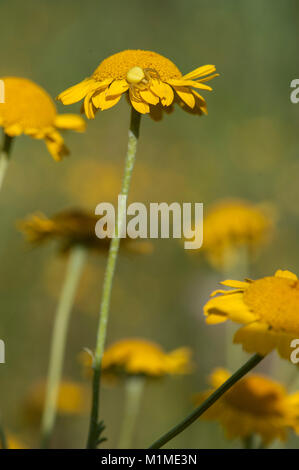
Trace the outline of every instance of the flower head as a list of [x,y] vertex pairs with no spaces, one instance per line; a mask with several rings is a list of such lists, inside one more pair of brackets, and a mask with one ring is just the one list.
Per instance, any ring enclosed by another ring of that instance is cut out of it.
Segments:
[[246,248],[249,254],[254,254],[257,248],[266,242],[269,238],[272,226],[272,221],[267,212],[257,205],[254,205],[246,201],[236,199],[224,201],[214,205],[207,215],[204,221],[204,240],[202,248],[209,261],[216,267],[222,269],[231,267],[237,259],[239,249]]
[[[28,241],[37,245],[52,240],[57,240],[60,242],[62,251],[67,251],[75,245],[82,245],[100,251],[107,251],[109,247],[110,239],[106,238],[101,239],[96,236],[95,232],[95,228],[98,218],[94,214],[84,210],[76,209],[70,209],[58,213],[49,218],[41,213],[31,215],[26,219],[18,224],[19,228],[25,235]],[[129,251],[140,253],[150,253],[152,247],[150,243],[146,242],[135,242],[124,238],[124,244]]]
[[[269,444],[275,439],[286,440],[288,428],[299,432],[299,392],[292,394],[288,394],[284,386],[274,380],[258,374],[252,374],[241,379],[214,404],[203,414],[203,419],[219,421],[225,430],[228,438],[245,438],[249,437],[253,434],[258,434],[265,445]],[[199,404],[207,398],[213,391],[219,387],[230,377],[230,373],[224,369],[216,369],[210,377],[210,381],[213,388],[207,392],[196,395],[196,403]]]
[[24,134],[36,139],[43,139],[45,142],[50,153],[56,161],[69,153],[59,132],[58,129],[69,129],[81,132],[85,130],[85,125],[84,121],[80,116],[73,114],[58,114],[54,103],[52,99],[44,89],[30,80],[24,78],[12,77],[4,77],[5,97],[5,102],[0,104],[0,126],[4,128],[4,132],[11,137],[17,136]]
[[222,284],[232,288],[232,290],[218,290],[212,293],[211,298],[204,307],[207,323],[211,324],[222,323],[229,319],[243,325],[235,334],[233,343],[242,344],[244,350],[250,353],[255,352],[264,356],[276,348],[282,358],[289,359],[292,351],[290,344],[293,339],[298,338],[299,332],[299,282],[296,275],[288,271],[277,270],[275,275],[253,280],[239,281],[231,280],[223,281]]
[[[157,344],[143,339],[135,338],[131,338],[118,341],[109,346],[104,353],[102,364],[102,370],[106,377],[111,378],[126,376],[133,376],[140,375],[154,378],[169,375],[186,374],[191,371],[191,364],[190,359],[191,353],[189,349],[184,347],[176,349],[167,353]],[[91,364],[91,357],[85,354],[85,365]]]
[[216,76],[215,71],[215,66],[211,65],[202,66],[183,76],[174,63],[165,57],[154,52],[141,50],[126,50],[115,54],[103,60],[91,76],[74,86],[61,93],[57,98],[65,104],[71,104],[84,99],[84,112],[89,119],[94,118],[96,109],[105,110],[117,104],[123,94],[127,95],[129,101],[136,111],[142,114],[149,114],[155,120],[161,120],[163,111],[171,112],[173,104],[178,103],[184,110],[200,115],[207,112],[205,99],[195,90],[212,90],[205,82]]

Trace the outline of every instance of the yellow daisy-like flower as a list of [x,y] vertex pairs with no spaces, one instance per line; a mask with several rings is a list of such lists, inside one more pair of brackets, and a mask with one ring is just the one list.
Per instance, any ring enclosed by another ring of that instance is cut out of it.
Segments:
[[237,259],[239,249],[246,248],[249,254],[254,254],[258,247],[262,245],[268,240],[273,226],[273,222],[269,214],[261,207],[240,199],[231,199],[222,201],[214,205],[208,213],[204,220],[204,239],[202,249],[206,256],[213,266],[219,269],[228,268],[232,266]]
[[86,116],[90,119],[94,118],[96,110],[106,110],[116,105],[123,94],[127,95],[129,101],[136,111],[142,114],[149,114],[155,120],[161,120],[163,111],[171,112],[173,104],[178,103],[184,110],[200,115],[207,112],[205,99],[195,90],[212,90],[205,82],[216,76],[214,65],[206,65],[198,68],[184,76],[172,61],[161,55],[151,51],[137,50],[126,50],[115,54],[103,60],[91,76],[78,84],[61,93],[57,98],[66,105],[81,101],[84,97],[84,109]]
[[[78,415],[83,414],[88,410],[89,398],[89,394],[85,385],[69,380],[64,380],[60,383],[57,401],[57,412],[62,415]],[[46,381],[41,380],[33,384],[26,398],[24,405],[24,412],[27,419],[33,423],[38,421],[43,410],[46,391]]]
[[[156,378],[161,377],[166,375],[187,374],[191,372],[191,353],[190,349],[185,347],[179,348],[167,353],[156,343],[143,339],[135,338],[131,338],[118,341],[109,346],[104,353],[102,363],[102,371],[108,378],[112,378],[124,376],[134,376],[139,375]],[[84,352],[84,358],[81,359],[85,366],[91,366],[91,356]]]
[[289,359],[292,351],[290,344],[293,339],[299,338],[299,282],[297,276],[289,271],[277,270],[275,275],[253,280],[240,281],[232,280],[223,281],[222,284],[234,290],[218,290],[212,293],[211,298],[204,307],[207,323],[212,324],[222,323],[229,319],[243,325],[235,334],[233,343],[242,344],[244,350],[250,353],[257,353],[264,356],[276,348],[282,358]]
[[[288,394],[286,388],[278,382],[264,376],[257,374],[252,374],[241,379],[214,404],[203,414],[202,418],[208,420],[214,420],[219,421],[225,430],[226,434],[229,439],[250,437],[253,433],[260,436],[264,445],[268,445],[277,438],[285,442],[288,430],[292,429],[299,433],[299,392]],[[231,375],[226,369],[216,369],[210,377],[210,382],[213,389],[197,395],[195,400],[197,404],[201,404],[213,391],[221,386]]]
[[28,79],[16,77],[1,77],[4,83],[5,95],[5,102],[0,104],[0,125],[8,136],[13,137],[25,134],[33,138],[44,140],[50,153],[55,160],[61,160],[61,158],[69,153],[64,143],[64,141],[58,129],[70,129],[82,133],[85,129],[85,123],[81,116],[73,114],[58,114],[54,103],[52,99],[45,90],[35,83]]
[[[107,251],[110,243],[110,238],[105,238],[101,239],[96,236],[95,231],[95,227],[98,220],[97,216],[90,212],[78,209],[70,209],[58,213],[49,218],[41,213],[31,215],[26,219],[18,223],[19,229],[25,234],[27,241],[37,245],[52,240],[58,240],[61,244],[62,251],[67,251],[75,245],[81,245],[100,251]],[[138,242],[128,239],[124,239],[123,243],[128,250],[136,253],[147,254],[152,251],[152,244],[148,242]]]

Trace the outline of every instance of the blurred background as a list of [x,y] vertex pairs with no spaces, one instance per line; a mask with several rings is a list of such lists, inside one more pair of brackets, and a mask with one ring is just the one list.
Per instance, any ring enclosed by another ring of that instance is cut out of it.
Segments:
[[[42,86],[54,97],[64,89],[90,75],[103,58],[125,49],[148,49],[158,52],[174,61],[184,74],[203,64],[215,64],[220,75],[212,84],[214,91],[206,95],[209,117],[194,117],[178,109],[157,124],[146,117],[142,120],[141,136],[129,201],[152,202],[203,202],[205,212],[215,201],[234,197],[271,205],[277,221],[272,241],[265,245],[250,267],[250,277],[272,274],[277,268],[288,269],[298,273],[299,185],[298,135],[299,107],[290,102],[290,81],[298,76],[299,3],[295,0],[276,1],[264,0],[186,0],[110,2],[73,0],[12,0],[0,3],[0,76],[14,75],[30,78]],[[38,446],[38,427],[26,412],[25,403],[34,383],[46,376],[51,332],[55,310],[65,270],[65,258],[59,255],[55,243],[32,249],[16,229],[17,221],[38,210],[50,215],[68,207],[84,207],[91,210],[101,201],[114,201],[119,193],[126,149],[129,109],[123,98],[119,105],[89,121],[85,134],[65,133],[65,141],[72,154],[59,163],[53,161],[42,142],[23,137],[16,138],[11,162],[0,197],[1,228],[0,249],[0,338],[6,342],[6,364],[0,364],[0,405],[6,430],[17,436],[29,447]],[[188,376],[161,379],[147,384],[134,440],[134,447],[145,447],[192,410],[192,395],[206,388],[207,377],[214,367],[225,366],[223,328],[219,326],[206,326],[201,308],[224,274],[209,264],[200,251],[196,253],[187,252],[177,240],[155,240],[152,255],[121,255],[116,272],[107,343],[130,336],[144,337],[160,344],[167,350],[186,345],[192,349],[195,371]],[[89,385],[89,379],[83,376],[77,357],[84,347],[94,348],[105,260],[105,255],[89,255],[72,315],[63,377]],[[197,422],[172,442],[169,447],[188,448],[239,447],[239,441],[226,441],[222,429],[215,423]],[[79,416],[60,416],[56,424],[52,447],[83,448],[86,442],[88,417],[86,413]],[[103,388],[101,408],[108,440],[103,446],[114,448],[117,444],[122,409],[123,391],[121,386]],[[259,368],[284,381],[292,372],[292,367],[284,364],[273,370],[274,359],[269,356]],[[67,108],[57,102],[59,112],[79,112],[80,103]],[[242,364],[241,347],[234,346],[237,363]],[[298,446],[298,438],[292,435],[286,446]]]

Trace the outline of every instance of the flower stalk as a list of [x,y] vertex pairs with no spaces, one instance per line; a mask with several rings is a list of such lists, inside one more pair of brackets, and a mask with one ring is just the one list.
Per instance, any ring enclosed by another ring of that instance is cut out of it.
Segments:
[[141,400],[145,382],[145,378],[141,376],[127,378],[125,384],[125,396],[124,413],[119,442],[118,447],[120,449],[128,449],[131,447],[132,439],[137,418],[140,407]]
[[86,249],[81,246],[77,246],[69,253],[69,260],[65,279],[57,309],[53,330],[48,371],[47,385],[44,409],[42,418],[41,429],[41,447],[46,448],[48,447],[52,432],[54,427],[56,415],[57,401],[63,366],[63,362],[66,344],[66,340],[71,310],[73,306],[77,288],[86,256]]
[[4,134],[3,143],[0,156],[0,190],[1,190],[6,172],[8,167],[10,156],[12,145],[13,137],[8,136],[5,132]]
[[227,391],[237,382],[252,369],[263,360],[264,356],[258,355],[260,354],[255,354],[226,381],[216,390],[198,407],[190,414],[183,420],[175,426],[169,431],[163,435],[157,440],[148,448],[153,449],[158,449],[162,447],[171,440],[182,432],[187,428],[194,422],[207,410]]
[[[125,208],[120,209],[121,219],[116,221],[115,236],[111,239],[102,292],[102,298],[100,310],[95,353],[93,363],[93,373],[92,403],[87,448],[96,448],[99,440],[99,425],[98,421],[99,411],[99,400],[101,369],[101,364],[104,350],[109,312],[112,287],[114,275],[120,244],[120,235],[122,232],[124,220],[124,212]],[[128,146],[121,192],[120,195],[127,196],[129,192],[130,185],[135,159],[140,126],[141,115],[132,106],[131,119],[128,140]]]

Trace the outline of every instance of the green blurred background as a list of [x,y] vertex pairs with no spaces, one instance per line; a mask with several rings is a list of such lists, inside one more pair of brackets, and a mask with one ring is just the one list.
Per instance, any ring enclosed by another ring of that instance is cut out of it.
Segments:
[[[279,267],[298,272],[299,186],[298,135],[299,107],[290,102],[290,81],[298,76],[298,51],[299,5],[297,0],[186,0],[143,1],[53,0],[0,0],[0,74],[27,77],[39,83],[54,97],[61,91],[91,74],[102,59],[123,49],[149,49],[170,57],[184,74],[203,64],[215,64],[221,76],[212,83],[214,91],[206,95],[210,116],[198,118],[178,110],[158,124],[145,117],[142,121],[141,137],[130,200],[144,202],[203,202],[206,207],[216,200],[228,197],[242,197],[255,202],[271,202],[279,215],[275,237],[251,268],[251,277],[270,274]],[[0,296],[1,302],[0,337],[6,342],[6,365],[0,365],[0,402],[5,428],[18,436],[30,447],[38,446],[38,429],[24,420],[23,402],[32,384],[46,374],[53,317],[65,268],[65,260],[58,257],[56,244],[33,249],[27,245],[16,228],[16,221],[39,209],[49,215],[65,208],[80,205],[93,210],[100,201],[113,200],[119,192],[126,148],[129,108],[124,98],[114,109],[96,115],[84,134],[69,133],[64,137],[72,155],[59,163],[53,161],[42,142],[25,137],[17,138],[13,151],[13,156],[0,198],[1,228],[0,251]],[[192,407],[192,395],[205,388],[207,376],[215,366],[224,366],[223,329],[204,325],[201,307],[222,276],[209,267],[200,255],[189,255],[176,240],[154,241],[154,253],[149,256],[121,256],[116,273],[107,343],[129,336],[143,336],[159,343],[168,350],[184,345],[191,346],[196,369],[192,375],[147,384],[133,446],[145,447],[185,415]],[[67,348],[64,377],[85,382],[77,357],[83,347],[94,348],[105,256],[96,256],[89,259],[73,313]],[[173,441],[169,447],[193,448],[238,447],[239,441],[226,442],[218,424],[198,422]],[[84,448],[87,433],[88,417],[59,417],[52,447]],[[123,387],[104,389],[102,396],[102,416],[106,423],[107,447],[116,447],[122,410]],[[66,108],[58,103],[59,112],[79,112],[80,104]],[[282,380],[291,372],[284,364],[275,374]],[[261,369],[270,370],[272,357],[264,362]],[[293,436],[287,446],[298,446],[298,439]],[[235,345],[236,358],[241,349]]]

